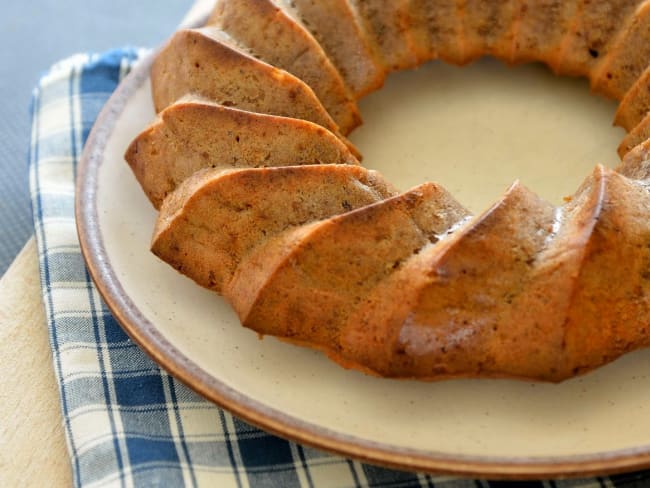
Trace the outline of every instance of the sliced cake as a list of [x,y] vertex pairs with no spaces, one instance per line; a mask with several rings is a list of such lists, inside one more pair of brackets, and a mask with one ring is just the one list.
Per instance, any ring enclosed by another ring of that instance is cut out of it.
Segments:
[[636,8],[643,0],[581,0],[576,18],[563,47],[562,60],[559,72],[566,75],[590,77],[594,74],[602,60],[606,59],[617,38],[618,34],[622,27],[626,25],[626,20],[632,16]]
[[510,60],[513,63],[523,63],[537,61],[544,62],[556,72],[560,70],[563,43],[567,42],[569,29],[575,23],[579,0],[522,0],[520,5],[515,31]]
[[283,337],[337,354],[341,327],[346,323],[350,314],[376,285],[398,269],[409,258],[428,244],[436,241],[455,224],[466,216],[467,212],[442,188],[429,182],[403,194],[329,219],[302,229],[281,235],[259,247],[241,263],[230,285],[224,290],[224,294],[238,313],[242,324],[260,333]]
[[650,140],[646,139],[632,149],[624,156],[621,164],[616,169],[617,172],[634,180],[639,180],[648,187],[648,180],[650,180]]
[[321,126],[305,120],[249,112],[230,107],[226,107],[195,97],[187,97],[163,110],[158,120],[138,136],[128,148],[125,157],[153,206],[159,208],[164,198],[186,179],[197,171],[207,168],[256,167],[285,166],[307,164],[358,164],[356,159],[345,145],[333,134]]
[[410,34],[410,30],[412,21],[409,10],[409,0],[395,0],[391,1],[377,0],[349,0],[350,5],[354,9],[356,17],[360,20],[362,28],[366,31],[371,41],[376,45],[385,65],[390,70],[396,70],[412,68],[418,64],[418,59],[413,40]]
[[611,170],[600,168],[592,178],[598,203],[596,219],[591,219],[593,229],[584,248],[582,258],[573,268],[580,271],[577,276],[569,271],[566,275],[573,277],[571,294],[566,306],[564,329],[564,339],[566,359],[566,376],[580,374],[613,360],[626,353],[650,344],[647,319],[650,315],[650,282],[648,273],[650,262],[650,247],[647,240],[650,235],[650,222],[647,217],[650,199],[646,186]]
[[[337,69],[357,99],[378,89],[382,86],[386,75],[386,69],[364,30],[360,26],[347,0],[275,0],[276,4],[282,8],[314,36]],[[333,17],[337,22],[332,22]]]
[[241,45],[245,46],[258,58],[299,78],[309,85],[337,124],[343,133],[347,134],[360,124],[361,119],[355,100],[340,74],[315,38],[304,28],[275,4],[272,0],[220,0],[217,4],[208,22],[226,32]]
[[633,13],[630,19],[622,24],[622,30],[608,50],[607,56],[593,69],[590,77],[593,90],[608,97],[621,100],[650,64],[650,2],[645,1]]
[[230,280],[242,259],[256,247],[276,235],[301,226],[377,202],[395,195],[395,190],[376,172],[352,165],[313,165],[265,168],[220,170],[214,169],[195,173],[164,200],[157,222],[152,242],[152,251],[163,260],[201,285],[220,293]]
[[640,144],[646,141],[650,138],[650,112],[644,119],[627,134],[619,146],[618,151],[619,156],[623,159],[627,153]]
[[649,247],[650,223],[647,218],[650,196],[644,182],[633,181],[612,170],[598,167],[560,212],[516,184],[501,201],[482,216],[465,225],[447,240],[427,247],[377,286],[351,317],[342,333],[342,364],[388,376],[439,379],[454,377],[512,377],[556,382],[605,364],[625,353],[650,344],[645,319],[650,313]]
[[156,113],[160,111],[186,95],[195,94],[220,104],[250,111],[308,120],[337,133],[339,128],[324,108],[309,86],[293,75],[261,61],[233,46],[225,35],[215,27],[178,31],[157,56],[151,69],[152,92]]
[[[158,119],[130,145],[125,156],[150,200],[160,211],[150,248],[162,259],[203,286],[227,297],[246,327],[322,351],[344,366],[380,376],[429,380],[464,377],[502,377],[541,381],[560,381],[591,370],[650,343],[650,57],[650,0],[505,0],[497,3],[484,0],[322,0],[220,0],[208,28],[180,31],[161,51],[150,74]],[[486,54],[512,62],[543,61],[558,73],[589,76],[594,90],[622,101],[615,121],[630,131],[618,150],[624,162],[615,171],[598,166],[576,193],[557,209],[517,182],[484,214],[472,218],[443,188],[428,182],[400,195],[380,174],[361,167],[335,121],[347,132],[359,122],[355,99],[379,86],[388,71],[412,67],[435,57],[461,65]]]
[[628,131],[630,131],[639,124],[646,116],[650,110],[650,68],[649,66],[636,81],[632,87],[627,91],[618,108],[615,118],[615,124],[624,128]]
[[554,335],[533,323],[507,321],[513,302],[522,291],[537,255],[552,235],[555,209],[519,184],[515,184],[498,203],[439,243],[426,247],[376,288],[351,317],[342,333],[342,354],[345,359],[358,362],[380,375],[437,379],[448,377],[483,376],[545,377],[550,358],[554,363],[556,336],[561,343],[561,333],[554,331]]

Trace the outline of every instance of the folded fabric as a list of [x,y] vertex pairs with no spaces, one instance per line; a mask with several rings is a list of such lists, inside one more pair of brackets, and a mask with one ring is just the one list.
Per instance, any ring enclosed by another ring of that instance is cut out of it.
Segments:
[[[74,210],[75,173],[84,143],[99,112],[117,85],[144,52],[133,49],[121,49],[98,55],[77,55],[56,65],[41,80],[33,95],[33,115],[30,160],[30,184],[40,261],[41,281],[73,475],[77,486],[89,486],[347,487],[427,487],[500,486],[496,482],[465,480],[389,470],[328,454],[278,438],[246,424],[196,394],[161,370],[125,334],[105,306],[90,279],[81,255],[76,234]],[[644,472],[615,477],[583,480],[525,483],[525,486],[625,486],[650,480],[650,475]]]

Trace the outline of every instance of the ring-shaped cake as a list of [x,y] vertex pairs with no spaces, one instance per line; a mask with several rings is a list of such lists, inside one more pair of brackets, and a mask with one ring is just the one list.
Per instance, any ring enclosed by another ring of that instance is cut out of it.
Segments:
[[[429,380],[459,377],[507,377],[557,382],[608,363],[626,352],[650,345],[650,156],[650,41],[650,1],[454,0],[219,0],[205,28],[178,31],[157,56],[151,72],[153,99],[159,118],[133,141],[125,156],[147,196],[160,212],[152,242],[152,252],[198,283],[224,296],[233,305],[244,327],[322,351],[344,366],[380,376]],[[428,182],[401,194],[379,174],[359,165],[360,154],[345,136],[361,123],[356,100],[380,87],[388,73],[437,59],[460,65],[490,55],[511,64],[540,60],[560,75],[588,77],[595,92],[621,101],[615,122],[629,131],[619,149],[623,162],[615,171],[599,165],[564,206],[554,207],[517,182],[484,213],[473,217],[441,186]]]

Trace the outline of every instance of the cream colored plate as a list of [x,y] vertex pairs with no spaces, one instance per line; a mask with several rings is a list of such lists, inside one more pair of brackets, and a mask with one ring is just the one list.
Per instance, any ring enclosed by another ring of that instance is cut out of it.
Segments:
[[473,212],[480,212],[488,208],[517,177],[527,186],[558,205],[565,196],[573,194],[586,175],[598,164],[614,166],[619,162],[616,150],[625,132],[612,126],[616,103],[590,95],[587,81],[556,77],[542,65],[529,65],[510,69],[496,61],[487,59],[463,68],[430,62],[414,72],[399,73],[391,76],[383,89],[362,100],[361,109],[366,123],[350,137],[364,153],[364,164],[380,171],[404,190],[426,181],[440,182]]
[[[599,473],[624,470],[650,465],[650,350],[632,354],[592,374],[556,385],[497,380],[426,383],[377,379],[341,369],[318,353],[269,339],[259,340],[255,333],[242,328],[226,302],[180,275],[147,252],[155,215],[122,157],[129,142],[154,117],[147,74],[149,62],[144,62],[120,87],[100,117],[87,146],[79,175],[78,216],[81,243],[92,275],[112,310],[132,337],[165,368],[205,396],[251,422],[291,439],[374,462],[411,469],[506,477],[534,477]],[[572,192],[597,162],[616,163],[615,149],[622,134],[609,127],[615,105],[589,97],[585,83],[554,78],[541,67],[531,66],[511,70],[488,60],[462,70],[435,64],[390,78],[385,89],[362,102],[366,125],[352,137],[365,154],[368,165],[382,171],[404,189],[430,178],[445,184],[474,210],[485,208],[517,177],[556,202]]]

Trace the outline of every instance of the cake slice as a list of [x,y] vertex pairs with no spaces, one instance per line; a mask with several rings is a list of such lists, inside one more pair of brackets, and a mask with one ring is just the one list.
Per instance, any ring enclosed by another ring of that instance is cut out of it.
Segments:
[[650,137],[650,112],[646,117],[625,136],[618,148],[618,153],[622,160],[627,153],[643,142],[647,141]]
[[650,282],[648,278],[650,222],[647,217],[650,199],[645,183],[631,180],[614,171],[599,167],[587,182],[586,189],[592,194],[585,206],[595,208],[593,217],[586,221],[588,239],[583,246],[577,246],[581,253],[580,258],[572,261],[564,260],[570,265],[562,274],[570,285],[566,288],[572,293],[564,295],[564,350],[565,360],[564,371],[567,376],[583,373],[615,359],[623,354],[650,344],[647,319],[650,315]]
[[[536,367],[540,379],[547,381],[560,381],[575,375],[579,372],[574,370],[573,361],[567,353],[567,328],[568,314],[571,308],[577,306],[573,302],[580,289],[580,275],[590,248],[590,243],[599,220],[601,219],[607,178],[610,172],[599,165],[563,207],[557,209],[553,230],[548,236],[544,247],[539,253],[532,264],[529,276],[522,287],[522,292],[513,301],[512,311],[507,318],[515,323],[524,323],[535,332],[539,332],[550,339],[544,346],[545,355],[539,356],[539,361]],[[599,326],[591,320],[584,320],[580,326],[588,328],[593,335],[597,335]],[[530,370],[530,377],[534,378],[535,370]]]
[[152,92],[156,113],[188,94],[198,95],[224,106],[234,107],[248,111],[309,120],[338,134],[338,127],[324,108],[309,86],[295,76],[261,61],[233,46],[227,36],[214,27],[178,31],[156,57],[151,70]]
[[415,49],[414,42],[410,35],[411,19],[409,9],[409,0],[394,0],[390,1],[378,0],[349,0],[349,4],[354,9],[356,17],[360,20],[362,28],[366,31],[371,41],[376,45],[386,67],[390,70],[399,70],[415,67],[418,63],[418,58]]
[[334,217],[316,224],[280,235],[260,246],[241,263],[231,283],[223,293],[237,311],[243,325],[259,333],[277,336],[337,354],[340,330],[347,320],[349,315],[376,285],[398,269],[409,258],[428,244],[437,240],[468,214],[443,188],[430,183],[426,183],[398,196]]
[[125,157],[145,192],[155,208],[159,208],[164,198],[186,179],[201,169],[210,168],[289,166],[307,164],[358,164],[357,160],[343,143],[333,134],[323,127],[304,120],[249,112],[230,107],[226,107],[195,97],[187,97],[163,110],[157,120],[137,137],[127,149]]
[[544,62],[556,72],[560,71],[561,60],[563,43],[567,42],[570,27],[576,22],[576,14],[578,10],[579,0],[521,0],[519,9],[510,59],[511,63],[524,63],[536,61]]
[[614,121],[615,125],[623,127],[629,132],[641,122],[646,116],[650,110],[650,68],[649,66],[636,81],[632,87],[627,91],[620,103]]
[[648,180],[650,180],[650,140],[646,139],[632,149],[624,156],[621,164],[616,169],[617,172],[631,179],[640,181],[646,185],[648,189]]
[[[650,228],[646,216],[650,197],[642,185],[599,165],[564,207],[557,213],[553,230],[532,263],[528,278],[512,301],[512,310],[504,319],[505,323],[528,324],[525,334],[516,334],[510,344],[512,349],[524,343],[533,350],[520,356],[521,366],[513,366],[513,371],[526,371],[525,377],[553,381],[560,381],[588,371],[604,364],[635,348],[647,346],[649,339],[642,317],[648,317],[650,284],[647,279],[647,268],[650,261],[650,249],[646,246]],[[508,343],[502,343],[503,350],[509,350]],[[538,350],[547,350],[544,356],[539,355]]]
[[607,54],[593,70],[590,77],[593,91],[614,99],[621,100],[627,92],[646,69],[650,63],[650,2],[644,1],[634,12],[629,20],[623,23],[623,28],[608,50]]
[[366,32],[360,26],[347,0],[275,0],[276,4],[309,31],[320,44],[327,55],[338,70],[355,97],[360,98],[380,88],[383,84],[386,74],[386,70],[378,53],[374,50]]
[[195,173],[164,200],[156,225],[152,241],[152,252],[169,264],[201,285],[219,293],[230,280],[242,259],[255,247],[263,244],[274,236],[292,229],[380,201],[396,194],[395,190],[376,172],[352,165],[314,165],[287,167],[221,170],[213,169]]
[[[616,172],[599,166],[564,208],[556,210],[516,184],[493,208],[461,229],[449,239],[425,248],[377,287],[351,317],[341,335],[343,364],[386,376],[437,379],[456,377],[507,377],[557,382],[600,366],[627,352],[650,345],[645,319],[650,315],[650,282],[648,278],[650,221],[646,218],[650,200],[646,181],[634,181]],[[381,307],[389,301],[393,306]]]
[[461,12],[464,0],[439,0],[435,2],[428,0],[409,0],[409,16],[411,20],[410,34],[419,62],[425,62],[434,59],[441,59],[451,64],[460,65],[465,63],[463,36],[463,25]]
[[350,318],[342,333],[342,355],[347,361],[356,362],[383,376],[429,379],[471,376],[492,376],[545,377],[547,364],[553,364],[555,351],[552,345],[557,341],[543,328],[533,323],[515,322],[512,328],[500,327],[510,323],[506,318],[529,275],[536,257],[553,231],[554,207],[542,200],[519,184],[514,184],[504,197],[485,213],[466,224],[446,239],[425,248],[375,289]]
[[345,82],[320,45],[309,32],[270,0],[219,0],[207,24],[221,28],[240,44],[249,49],[257,58],[294,75],[309,85],[344,134],[347,134],[360,124],[361,119],[357,105]]
[[562,56],[562,63],[558,72],[566,75],[591,77],[597,71],[599,63],[608,57],[610,51],[613,46],[622,27],[626,25],[626,21],[633,15],[635,10],[642,0],[581,0],[576,18],[563,47]]
[[509,60],[513,43],[515,22],[519,13],[519,2],[515,0],[506,0],[496,2],[492,0],[465,0],[463,34],[464,32],[464,46],[466,59],[471,60],[477,59],[485,55],[491,55],[502,60]]

